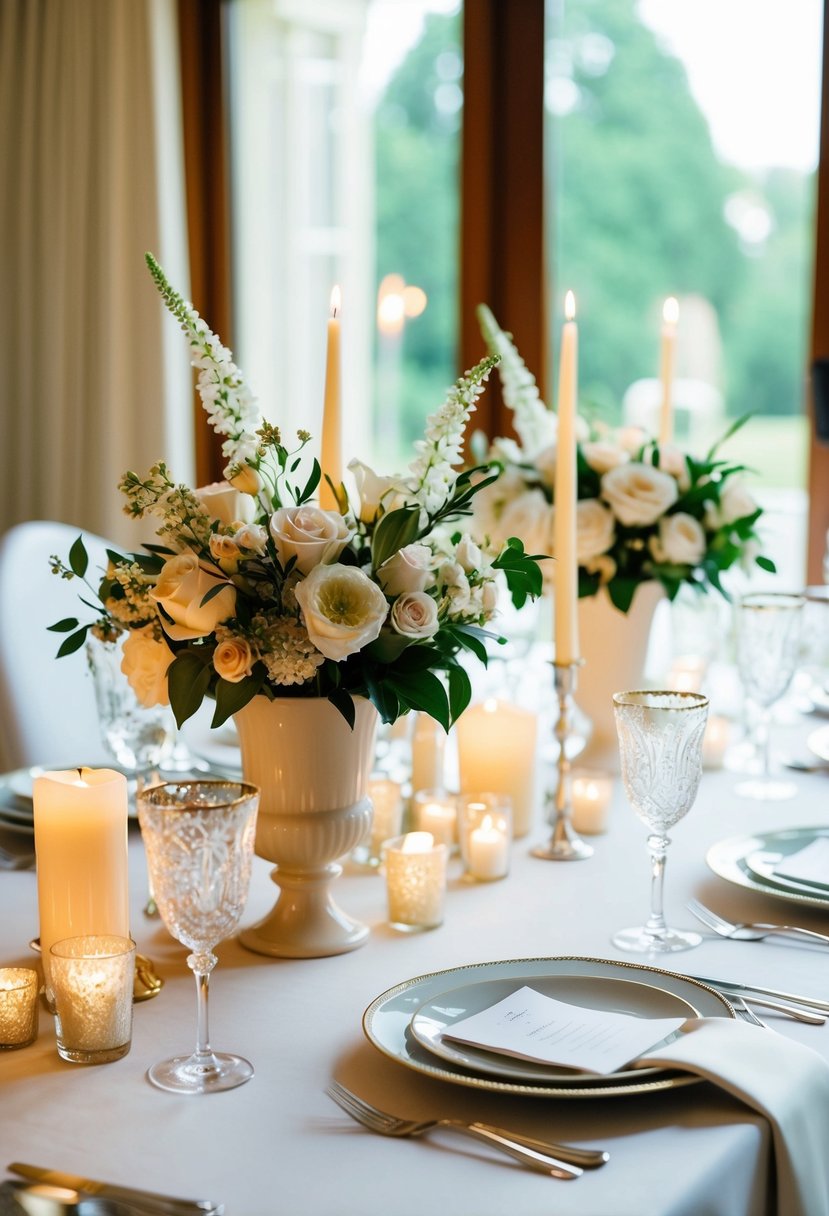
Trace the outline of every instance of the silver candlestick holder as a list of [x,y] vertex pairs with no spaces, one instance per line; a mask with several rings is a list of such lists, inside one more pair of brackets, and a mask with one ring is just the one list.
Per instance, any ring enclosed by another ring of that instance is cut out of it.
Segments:
[[554,860],[577,860],[589,858],[593,853],[594,849],[579,837],[572,825],[571,764],[566,743],[573,730],[574,695],[577,684],[578,669],[583,660],[577,660],[570,663],[553,663],[555,693],[558,701],[559,712],[554,731],[559,747],[557,762],[558,782],[556,789],[548,795],[548,800],[554,807],[551,838],[547,844],[532,848],[532,855],[543,859]]

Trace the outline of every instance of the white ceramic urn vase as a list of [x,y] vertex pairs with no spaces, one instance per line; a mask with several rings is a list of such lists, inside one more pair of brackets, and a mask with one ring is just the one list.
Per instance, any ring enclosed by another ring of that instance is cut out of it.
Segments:
[[234,716],[240,740],[244,778],[261,789],[255,847],[255,854],[277,864],[271,876],[281,891],[274,907],[265,918],[239,935],[242,944],[253,951],[278,957],[302,958],[335,955],[352,950],[366,942],[369,928],[349,918],[332,899],[330,885],[342,871],[336,860],[349,853],[369,832],[372,805],[366,793],[374,755],[377,713],[370,701],[355,697],[356,721],[353,729],[326,698],[269,698],[259,695]]

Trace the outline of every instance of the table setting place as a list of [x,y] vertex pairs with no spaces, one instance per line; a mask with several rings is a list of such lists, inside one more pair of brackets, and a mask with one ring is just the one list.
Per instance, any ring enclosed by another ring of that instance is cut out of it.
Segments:
[[[306,433],[293,450],[257,412],[233,357],[147,254],[152,279],[187,336],[208,418],[225,442],[226,482],[192,491],[160,464],[120,480],[129,515],[154,522],[155,540],[126,555],[83,534],[50,565],[93,619],[53,618],[39,643],[93,684],[105,764],[59,765],[15,768],[0,779],[0,1142],[5,1150],[0,1216],[219,1216],[412,1214],[441,1199],[465,1213],[829,1216],[829,801],[820,765],[779,766],[774,745],[823,747],[811,715],[790,700],[803,671],[829,701],[829,671],[811,662],[806,591],[776,586],[771,562],[757,557],[766,587],[722,598],[726,656],[674,651],[655,680],[630,645],[636,610],[655,587],[667,613],[685,588],[699,613],[738,559],[755,552],[761,512],[741,483],[741,465],[683,453],[673,440],[670,381],[677,314],[665,311],[659,436],[596,433],[578,411],[575,303],[567,299],[555,410],[547,409],[514,343],[486,307],[478,313],[488,356],[455,384],[429,421],[406,477],[382,477],[360,461],[341,463],[340,302],[331,304],[320,459],[299,473]],[[521,442],[462,468],[461,438],[490,373],[497,372]],[[509,472],[539,490],[540,519],[502,522],[493,496]],[[521,659],[498,623],[550,604]],[[718,700],[725,673],[741,686],[740,712]],[[813,626],[829,635],[829,606]],[[585,557],[588,531],[604,535]]]

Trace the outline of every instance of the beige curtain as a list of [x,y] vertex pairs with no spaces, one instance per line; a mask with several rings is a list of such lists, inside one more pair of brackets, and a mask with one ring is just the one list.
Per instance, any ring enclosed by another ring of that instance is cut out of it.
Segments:
[[116,481],[126,468],[142,470],[163,456],[182,480],[191,476],[190,398],[186,346],[172,319],[165,320],[143,260],[144,250],[154,250],[187,292],[174,0],[2,0],[0,7],[0,243],[0,532],[24,519],[45,518],[71,523],[126,544],[137,539],[122,511]]

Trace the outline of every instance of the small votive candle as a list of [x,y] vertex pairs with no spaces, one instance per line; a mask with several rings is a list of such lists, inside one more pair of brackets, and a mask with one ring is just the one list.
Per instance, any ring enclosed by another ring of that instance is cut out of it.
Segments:
[[415,792],[412,799],[413,815],[413,826],[417,831],[431,833],[436,840],[451,849],[457,844],[458,838],[457,821],[458,817],[456,798],[438,789],[428,789]]
[[38,1035],[38,1004],[39,980],[37,972],[31,969],[18,967],[0,968],[0,1050],[16,1049],[30,1045]]
[[730,720],[722,716],[713,715],[708,717],[702,744],[702,764],[705,769],[718,769],[722,767],[726,751],[730,742],[732,729]]
[[415,831],[387,842],[384,848],[384,860],[386,874],[389,922],[393,928],[408,932],[437,927],[443,922],[448,850],[446,844],[435,841],[430,832]]
[[459,798],[458,819],[460,850],[466,876],[476,881],[489,881],[504,878],[509,872],[512,835],[512,808],[508,798],[492,794],[469,795]]
[[69,1062],[88,1063],[103,1063],[119,1059],[128,1053],[131,1044],[135,945],[130,939],[116,936],[92,935],[59,941],[51,947],[51,970],[56,1010],[57,1049],[61,1057]]
[[352,859],[359,864],[375,867],[380,864],[382,847],[385,841],[400,834],[402,825],[403,805],[402,789],[399,783],[386,778],[377,777],[369,780],[367,792],[372,804],[372,818],[368,835],[352,854]]
[[675,658],[668,673],[667,680],[667,687],[672,690],[686,692],[699,692],[706,674],[707,664],[705,659],[694,655],[684,655]]
[[613,779],[610,774],[596,770],[577,769],[572,772],[571,786],[572,808],[572,825],[577,833],[592,834],[600,834],[606,831],[608,810],[611,804],[613,792]]

